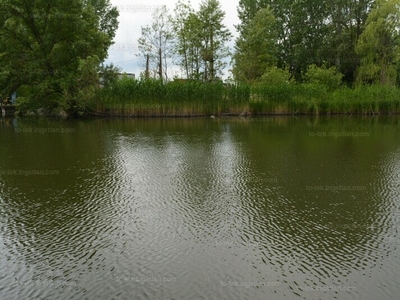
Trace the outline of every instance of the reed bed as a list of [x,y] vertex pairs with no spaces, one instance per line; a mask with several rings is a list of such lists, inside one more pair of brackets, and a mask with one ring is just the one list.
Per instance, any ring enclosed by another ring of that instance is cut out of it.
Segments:
[[307,114],[311,115],[328,114],[380,114],[400,113],[400,90],[396,87],[374,86],[361,86],[353,89],[349,88],[343,88],[332,91],[322,85],[310,84],[287,84],[275,86],[259,85],[255,86],[230,84],[225,84],[221,82],[206,83],[188,80],[177,80],[165,83],[155,80],[135,80],[128,78],[123,78],[107,88],[101,88],[95,100],[90,106],[90,110],[96,114],[116,116],[193,116],[216,115],[236,115],[251,114],[255,115],[272,114]]
[[250,104],[253,114],[310,114],[314,115],[335,114],[396,114],[400,113],[400,89],[396,87],[374,86],[361,86],[353,89],[349,88],[343,88],[332,91],[330,91],[324,86],[312,84],[304,84],[290,85],[270,87],[267,86],[252,88],[252,99]]
[[233,114],[239,114],[243,111],[249,109],[250,88],[248,86],[228,85],[221,82],[209,83],[188,80],[182,81],[172,81],[164,84],[156,80],[152,80],[140,81],[127,78],[123,78],[111,86],[101,89],[98,94],[95,102],[90,105],[91,109],[94,113],[117,116],[191,116]]

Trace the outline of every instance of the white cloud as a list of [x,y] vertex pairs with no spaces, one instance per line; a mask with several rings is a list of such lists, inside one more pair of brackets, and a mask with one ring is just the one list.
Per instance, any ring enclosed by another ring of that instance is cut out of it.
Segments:
[[[155,8],[164,5],[166,5],[172,13],[176,0],[169,1],[151,0],[130,1],[126,0],[111,0],[112,5],[117,7],[120,11],[119,22],[119,27],[114,40],[115,44],[110,48],[108,58],[105,63],[112,63],[122,68],[123,72],[134,73],[139,76],[140,69],[138,65],[138,61],[135,55],[138,52],[137,47],[137,41],[140,36],[142,26],[151,25],[151,15]],[[236,38],[237,34],[234,25],[238,24],[239,20],[237,16],[237,10],[238,0],[220,0],[222,10],[226,13],[224,23]],[[193,0],[189,2],[195,10],[198,10],[201,0]],[[232,47],[234,38],[228,46]],[[227,70],[224,74],[227,75]]]

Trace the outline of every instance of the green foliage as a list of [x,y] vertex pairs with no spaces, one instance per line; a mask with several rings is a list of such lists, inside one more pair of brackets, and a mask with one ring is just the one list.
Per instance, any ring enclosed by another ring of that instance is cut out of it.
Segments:
[[261,77],[267,68],[270,68],[276,64],[277,58],[277,49],[276,45],[278,35],[276,25],[276,21],[273,12],[270,8],[266,8],[258,10],[254,17],[243,30],[242,35],[236,40],[236,51],[233,57],[234,63],[233,73],[236,80],[244,82],[253,82]]
[[338,88],[341,84],[343,75],[339,73],[335,67],[328,68],[324,67],[317,67],[314,63],[308,67],[305,77],[306,82],[314,84],[318,84],[323,86],[331,90]]
[[99,68],[99,72],[100,84],[101,86],[106,87],[110,85],[115,83],[118,79],[118,74],[122,72],[121,68],[115,66],[111,63],[112,64],[108,65],[101,64]]
[[[329,1],[309,0],[289,1],[277,0],[239,0],[238,15],[241,23],[236,26],[240,35],[238,41],[246,40],[246,34],[260,10],[270,7],[276,20],[277,40],[275,44],[277,51],[275,57],[278,67],[288,69],[297,82],[303,82],[303,77],[309,65],[314,64],[321,66],[322,62],[327,62],[327,67],[336,66],[343,75],[347,84],[351,85],[355,78],[355,72],[359,63],[359,57],[355,52],[355,46],[365,27],[365,23],[370,9],[375,0],[354,1],[336,0]],[[242,56],[251,58],[251,53],[239,47],[235,52],[235,56]],[[246,81],[242,77],[235,75],[237,80]]]
[[35,1],[9,0],[1,0],[2,13],[0,17],[0,43],[3,52],[0,58],[0,73],[7,74],[6,78],[0,81],[1,93],[7,94],[23,86],[28,87],[29,93],[26,97],[27,101],[33,102],[32,107],[38,107],[55,112],[62,110],[73,111],[84,104],[76,105],[80,100],[83,88],[87,88],[86,83],[94,84],[88,89],[93,89],[99,82],[83,80],[87,71],[82,65],[91,65],[91,73],[98,69],[92,65],[92,58],[96,60],[98,64],[107,57],[107,48],[111,45],[116,29],[118,12],[110,4],[109,0],[101,0],[83,1],[79,0],[63,1],[53,1],[39,0]]
[[397,71],[396,66],[400,59],[400,43],[399,39],[400,17],[400,0],[377,0],[368,17],[366,27],[357,44],[356,51],[362,58],[361,63],[357,75],[357,82],[360,84],[372,84],[395,85],[397,77]]
[[176,4],[174,17],[170,17],[173,25],[175,39],[174,42],[174,48],[176,55],[176,60],[184,72],[186,78],[207,81],[212,81],[222,74],[222,70],[226,67],[226,57],[230,55],[229,50],[226,44],[231,39],[231,34],[222,22],[226,14],[222,10],[218,0],[203,0],[200,4],[199,10],[197,12],[193,10],[191,6],[180,1]]
[[191,6],[179,0],[175,5],[174,16],[171,16],[171,22],[173,27],[174,35],[173,46],[174,52],[178,54],[176,58],[178,64],[184,72],[186,78],[194,78],[194,74],[198,70],[195,66],[200,64],[201,59],[200,52],[201,42],[195,38],[201,35],[196,32],[200,30],[200,21]]
[[267,70],[261,77],[257,82],[257,84],[270,86],[268,85],[284,85],[289,84],[294,81],[290,79],[290,74],[288,70],[286,69],[282,69],[275,67],[271,67],[273,68],[268,68]]
[[397,64],[397,68],[396,66],[397,72],[397,77],[396,84],[399,88],[400,86],[400,60]]

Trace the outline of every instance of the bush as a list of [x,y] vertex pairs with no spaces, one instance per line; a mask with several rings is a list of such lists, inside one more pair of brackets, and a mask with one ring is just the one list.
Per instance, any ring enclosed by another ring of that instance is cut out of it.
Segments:
[[258,81],[257,84],[264,85],[271,85],[278,86],[285,85],[290,83],[289,79],[290,77],[288,70],[275,67],[271,68],[269,68],[261,77]]
[[329,89],[329,90],[333,90],[339,88],[342,82],[343,75],[334,67],[329,68],[329,69],[324,66],[322,67],[318,67],[314,64],[309,66],[305,75],[305,79],[307,83],[322,85]]

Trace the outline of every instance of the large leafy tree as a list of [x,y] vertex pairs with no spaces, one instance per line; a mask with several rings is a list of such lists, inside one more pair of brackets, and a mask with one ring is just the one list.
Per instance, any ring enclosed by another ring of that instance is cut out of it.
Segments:
[[223,21],[225,14],[222,10],[218,0],[203,0],[200,4],[199,10],[197,14],[201,24],[202,55],[204,66],[204,75],[203,79],[206,81],[213,80],[222,73],[222,71],[227,64],[226,59],[230,53],[229,48],[226,44],[230,40],[232,36],[228,29],[224,26]]
[[241,22],[241,23],[235,26],[239,33],[243,35],[244,31],[259,10],[268,6],[268,0],[239,0],[239,4],[237,8],[238,16]]
[[110,43],[115,36],[116,32],[118,28],[118,21],[119,13],[117,7],[112,7],[110,0],[84,0],[84,6],[92,6],[95,11],[96,15],[98,18],[98,27],[100,31],[108,35]]
[[357,79],[358,83],[363,83],[388,85],[392,85],[396,84],[398,64],[400,60],[400,0],[377,0],[368,17],[365,29],[361,35],[357,44],[356,50],[361,58],[361,64],[357,73]]
[[[115,8],[111,7],[109,0],[93,0],[89,1],[77,0],[64,1],[60,0],[38,0],[34,1],[24,0],[0,0],[2,11],[0,18],[0,45],[2,45],[2,52],[0,58],[0,74],[4,74],[1,83],[1,93],[6,94],[21,87],[28,91],[27,96],[31,104],[37,107],[45,107],[53,110],[61,107],[68,110],[76,106],[76,102],[82,93],[82,89],[89,88],[84,78],[88,73],[97,74],[94,70],[89,72],[88,68],[97,68],[101,62],[105,60],[108,48],[111,44],[117,28],[117,19],[118,13]],[[91,81],[93,86],[95,81]]]
[[241,35],[236,42],[235,53],[233,57],[234,62],[233,73],[236,80],[243,82],[252,82],[258,79],[270,68],[276,65],[277,59],[277,42],[278,34],[276,26],[276,20],[271,9],[268,7],[259,10],[254,17],[242,31]]

